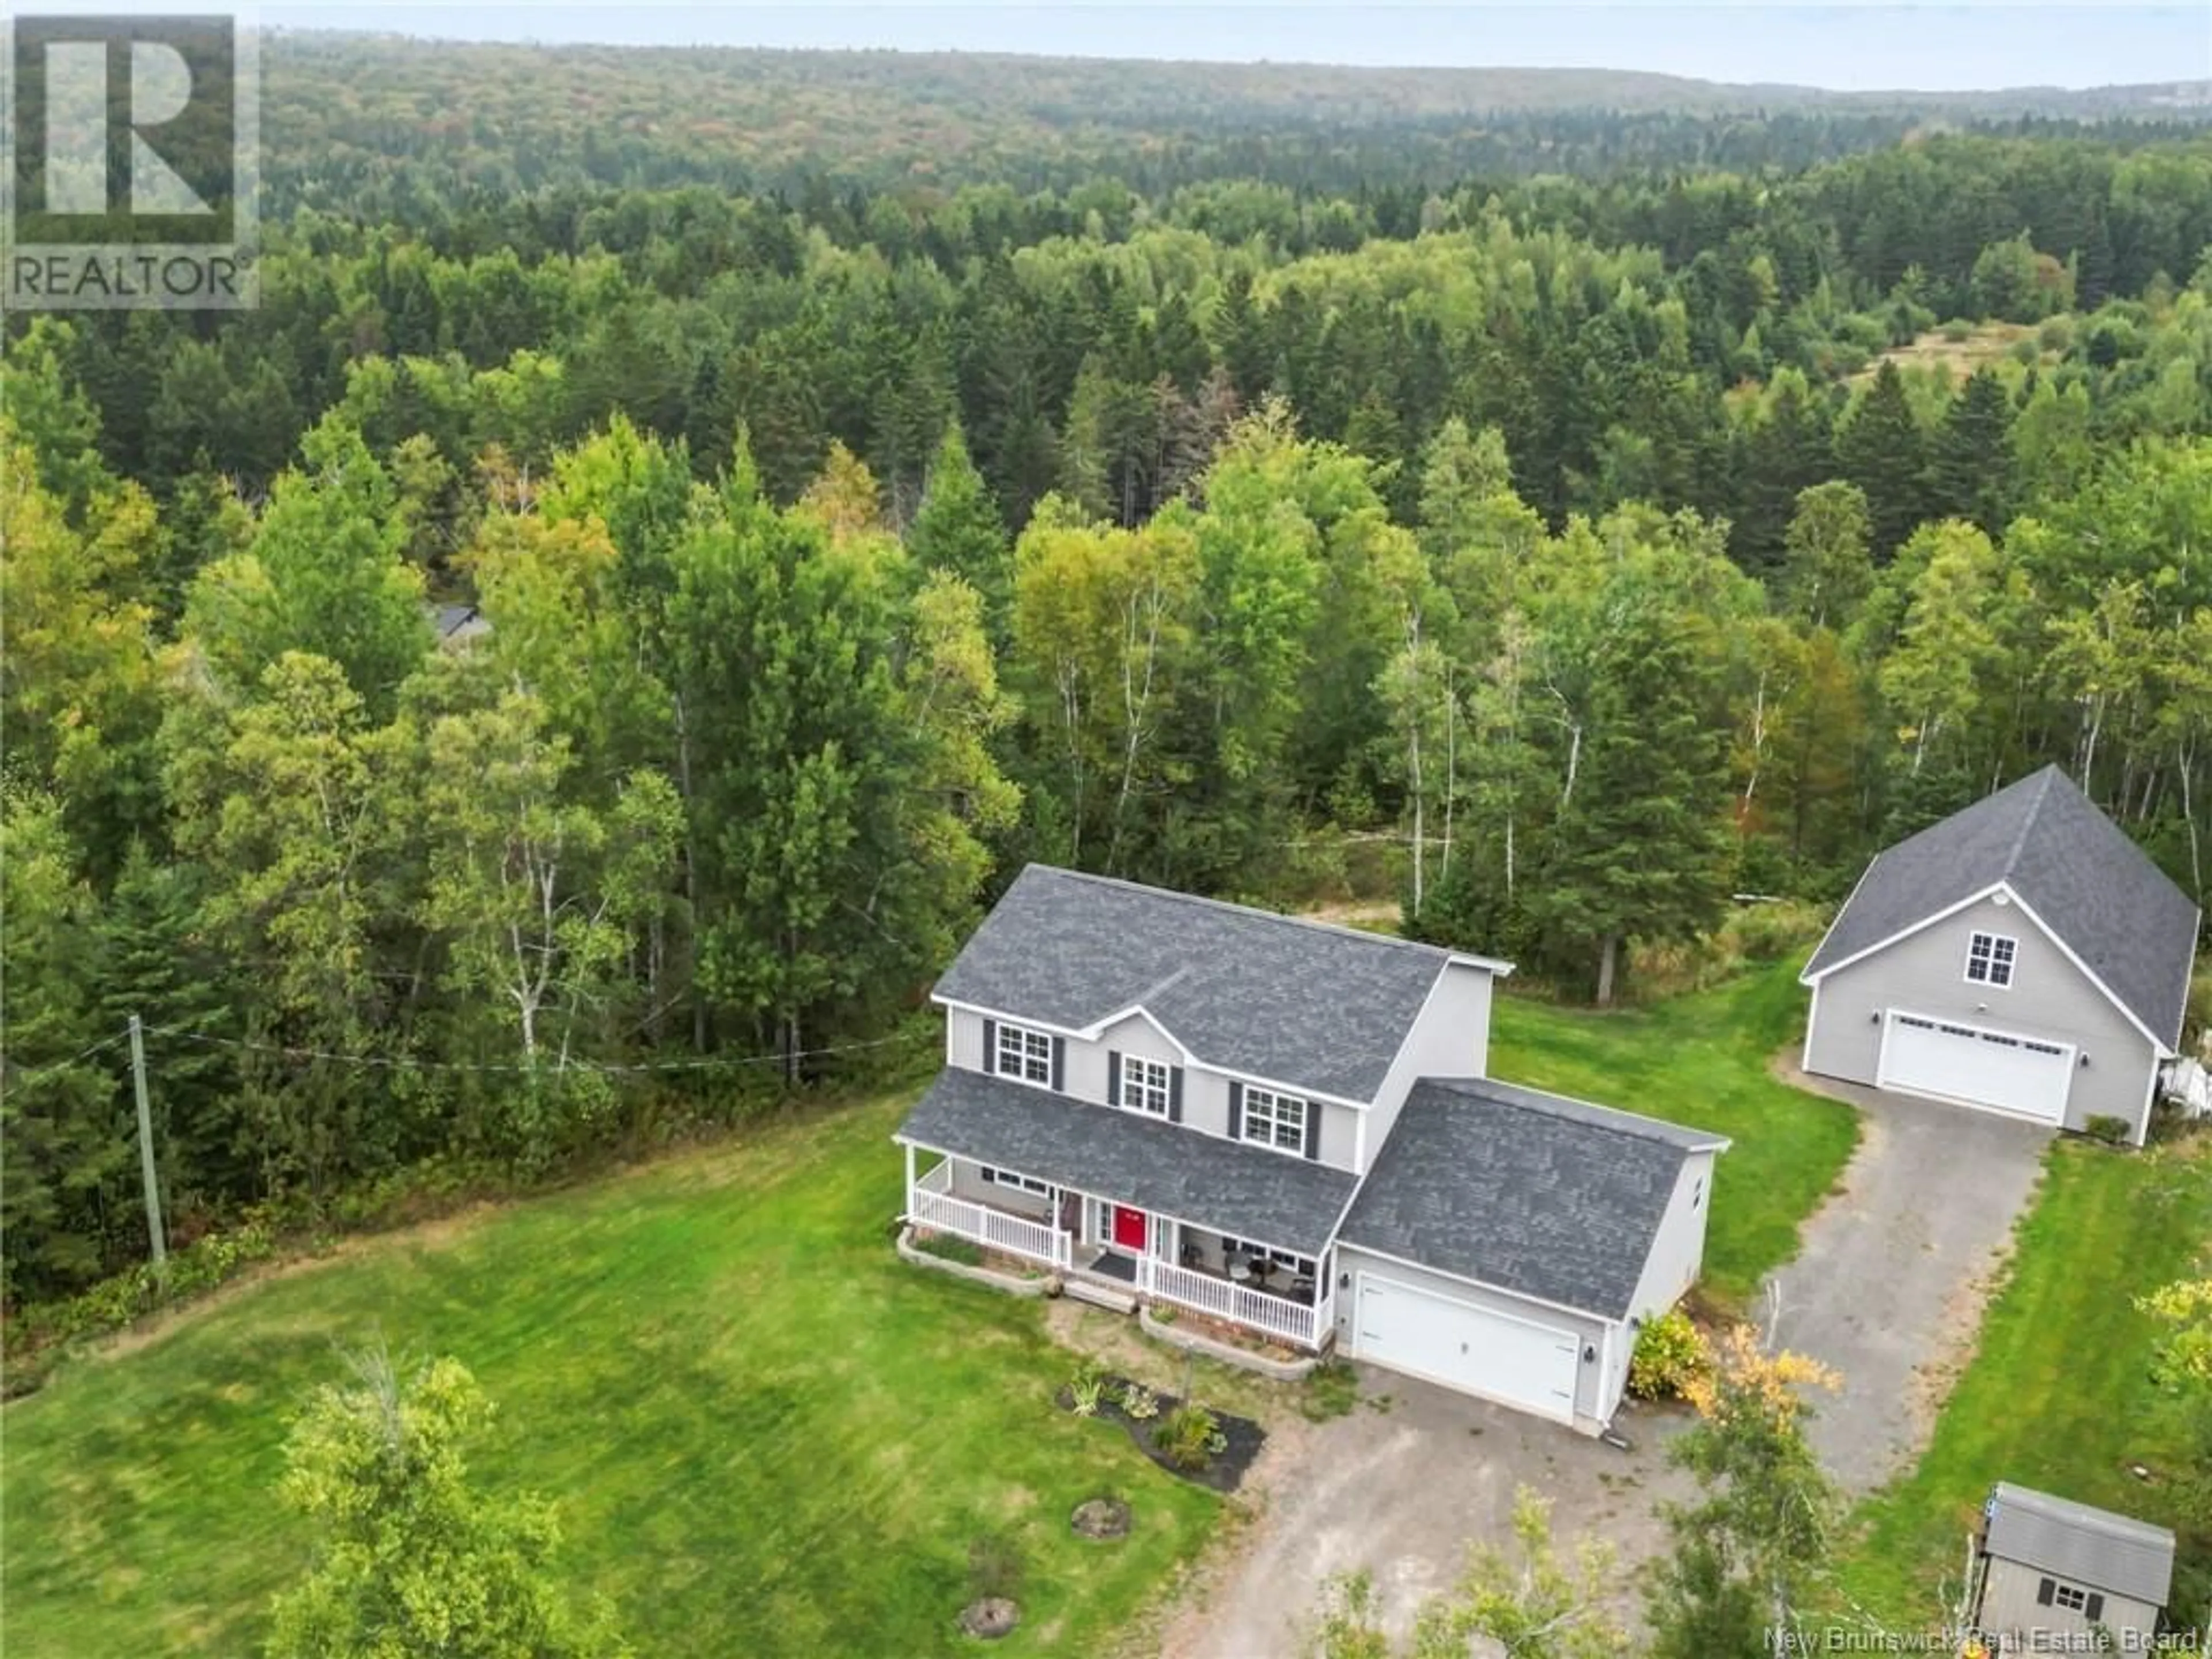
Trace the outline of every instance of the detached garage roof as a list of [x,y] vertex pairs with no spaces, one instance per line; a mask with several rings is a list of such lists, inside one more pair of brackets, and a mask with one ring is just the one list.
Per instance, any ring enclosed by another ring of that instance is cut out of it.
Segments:
[[2198,907],[2054,764],[2018,781],[1881,853],[1869,868],[1804,970],[1808,982],[1919,928],[2000,884],[2008,887],[2087,969],[2120,1007],[2169,1050],[2179,1042],[2198,926]]
[[1194,1224],[1304,1255],[1319,1255],[1356,1185],[1352,1174],[1319,1163],[1194,1131],[1132,1111],[1079,1101],[1006,1079],[948,1066],[896,1130],[895,1139],[1131,1204]]
[[1986,1554],[2161,1608],[2169,1594],[2175,1548],[2175,1534],[2164,1528],[2009,1483],[1999,1483],[1987,1504]]
[[1685,1160],[1692,1153],[1725,1148],[1725,1138],[1493,1080],[1427,1079],[1418,1081],[1345,1222],[1340,1241],[1439,1272],[1613,1320],[1626,1316]]
[[1463,961],[1502,975],[1510,965],[1424,945],[1033,863],[1020,873],[935,986],[938,999],[1085,1035],[1139,1007],[1204,1064],[1356,1103],[1370,1102],[1379,1091],[1414,1021],[1448,964]]

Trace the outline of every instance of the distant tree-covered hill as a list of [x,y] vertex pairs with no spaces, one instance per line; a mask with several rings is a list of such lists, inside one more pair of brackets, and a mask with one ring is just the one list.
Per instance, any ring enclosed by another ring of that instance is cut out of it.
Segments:
[[1732,86],[1638,72],[1570,70],[1382,69],[928,54],[469,44],[340,33],[276,33],[267,51],[265,129],[276,202],[352,203],[406,161],[483,191],[578,184],[798,188],[809,180],[927,186],[988,179],[1024,189],[1061,189],[1105,171],[1146,191],[1228,175],[1327,191],[1386,185],[1436,185],[1471,176],[1704,167],[1794,170],[1942,125],[1985,125],[2012,131],[2087,122],[2160,131],[2212,117],[2212,81],[2074,92],[2048,88],[1972,94],[1840,94],[1796,87]]

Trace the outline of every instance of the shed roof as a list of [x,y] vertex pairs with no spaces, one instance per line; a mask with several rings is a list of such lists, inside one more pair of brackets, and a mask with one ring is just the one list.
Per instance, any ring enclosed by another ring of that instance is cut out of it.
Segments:
[[2167,1529],[2026,1487],[2000,1482],[1986,1504],[1985,1553],[2162,1609],[2170,1589],[2175,1546],[2174,1534]]
[[948,1066],[895,1132],[900,1141],[999,1167],[1260,1243],[1315,1255],[1328,1244],[1356,1184],[1352,1174],[1311,1160],[1197,1132],[1135,1112],[1081,1101],[1005,1078]]

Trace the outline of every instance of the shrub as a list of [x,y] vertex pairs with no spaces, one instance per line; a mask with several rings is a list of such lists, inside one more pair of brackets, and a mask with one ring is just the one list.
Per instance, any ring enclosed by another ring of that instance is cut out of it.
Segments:
[[1130,1382],[1124,1385],[1120,1398],[1121,1407],[1133,1419],[1144,1422],[1159,1415],[1160,1407],[1158,1399],[1152,1390],[1137,1382]]
[[1639,1331],[1631,1360],[1627,1388],[1632,1396],[1648,1401],[1684,1397],[1690,1385],[1706,1372],[1710,1359],[1705,1338],[1686,1312],[1678,1308],[1646,1324]]
[[1018,1591],[1025,1568],[1016,1544],[1004,1534],[994,1532],[980,1534],[969,1543],[969,1573],[971,1599],[978,1601],[995,1599],[1013,1600]]
[[1225,1449],[1226,1443],[1214,1414],[1206,1407],[1194,1404],[1182,1406],[1167,1415],[1154,1431],[1154,1443],[1164,1456],[1176,1468],[1191,1471],[1203,1468],[1209,1458]]
[[1356,1371],[1349,1363],[1339,1358],[1331,1358],[1308,1375],[1301,1411],[1310,1420],[1322,1421],[1349,1413],[1358,1401],[1358,1383]]
[[955,1235],[929,1234],[916,1241],[916,1248],[925,1253],[939,1258],[963,1265],[975,1267],[981,1266],[983,1261],[983,1252],[980,1245],[970,1240]]
[[1974,324],[1964,319],[1954,319],[1944,323],[1941,329],[1942,337],[1948,343],[1954,344],[1963,343],[1971,338],[1974,331]]
[[2109,1146],[2128,1145],[2132,1140],[2132,1128],[2126,1119],[2116,1115],[2093,1115],[2085,1121],[2084,1132],[2089,1138]]

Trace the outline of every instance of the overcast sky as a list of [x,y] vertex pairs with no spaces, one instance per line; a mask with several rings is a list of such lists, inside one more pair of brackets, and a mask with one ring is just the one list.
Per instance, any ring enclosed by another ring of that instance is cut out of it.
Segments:
[[1356,64],[1636,69],[1729,82],[1773,82],[1840,88],[1969,89],[2031,85],[2083,86],[2212,77],[2212,0],[2188,5],[1970,4],[1944,6],[1751,4],[1465,5],[1168,4],[1146,0],[1117,5],[981,4],[532,4],[414,0],[265,3],[257,9],[264,25],[381,29],[454,39],[1020,52],[1029,53]]

